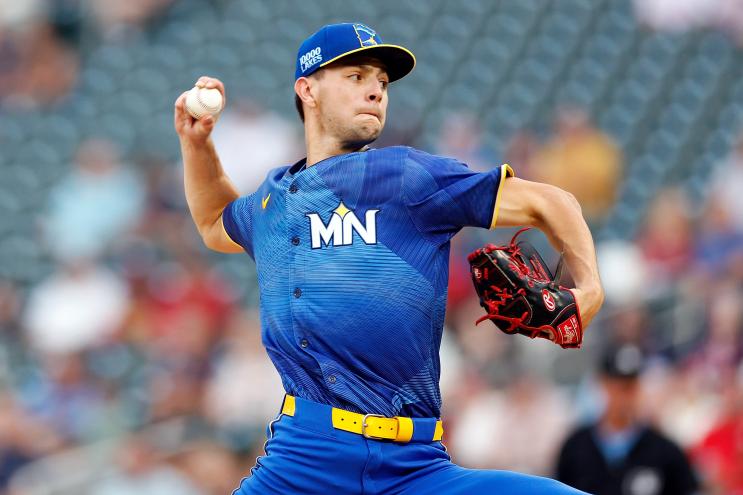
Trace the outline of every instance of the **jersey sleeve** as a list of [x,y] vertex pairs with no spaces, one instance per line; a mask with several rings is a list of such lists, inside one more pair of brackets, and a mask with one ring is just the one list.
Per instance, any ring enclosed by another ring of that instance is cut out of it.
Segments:
[[224,209],[222,213],[222,221],[226,232],[232,241],[239,245],[253,258],[253,215],[252,217],[253,210],[254,194],[249,195],[240,197],[229,203]]
[[451,158],[442,157],[411,149],[406,159],[403,175],[403,192],[408,210],[416,226],[423,234],[452,236],[464,226],[473,226],[491,229],[495,227],[499,206],[499,192],[504,180],[514,174],[510,166],[504,164],[484,173],[472,171],[463,163]]

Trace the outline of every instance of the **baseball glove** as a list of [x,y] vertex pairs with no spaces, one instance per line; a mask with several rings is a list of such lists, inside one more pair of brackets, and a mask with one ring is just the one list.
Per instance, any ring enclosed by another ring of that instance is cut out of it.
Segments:
[[480,299],[480,305],[488,312],[475,323],[490,319],[500,330],[508,334],[518,333],[534,338],[546,338],[565,348],[577,348],[582,344],[583,331],[578,307],[573,293],[568,289],[558,285],[562,264],[561,259],[554,276],[534,247],[527,241],[516,242],[517,237],[527,229],[522,229],[515,234],[508,246],[497,246],[490,244],[471,253],[468,257],[473,282]]

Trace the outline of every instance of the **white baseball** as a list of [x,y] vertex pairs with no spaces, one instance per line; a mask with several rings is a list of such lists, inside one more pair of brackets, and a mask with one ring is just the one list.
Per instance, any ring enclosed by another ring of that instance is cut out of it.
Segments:
[[193,118],[198,119],[206,115],[217,115],[222,109],[223,103],[223,99],[219,90],[215,88],[210,89],[204,88],[194,87],[187,94],[185,105],[188,112]]

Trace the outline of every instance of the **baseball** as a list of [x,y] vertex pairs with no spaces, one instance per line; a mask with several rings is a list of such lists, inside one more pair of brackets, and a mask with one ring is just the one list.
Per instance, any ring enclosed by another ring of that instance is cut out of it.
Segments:
[[188,112],[193,118],[198,119],[206,115],[217,115],[222,109],[223,103],[223,99],[219,90],[215,88],[210,89],[195,87],[187,93],[185,105]]

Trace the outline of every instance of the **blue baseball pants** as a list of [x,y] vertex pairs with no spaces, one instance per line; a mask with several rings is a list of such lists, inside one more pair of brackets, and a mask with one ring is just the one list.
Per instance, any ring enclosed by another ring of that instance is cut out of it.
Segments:
[[341,494],[346,495],[453,495],[462,494],[513,495],[536,494],[575,495],[584,493],[551,479],[505,471],[468,469],[455,465],[441,442],[416,440],[416,434],[409,443],[369,439],[357,434],[332,428],[331,407],[297,398],[295,416],[281,414],[268,425],[264,457],[259,457],[249,476],[243,479],[233,495]]

